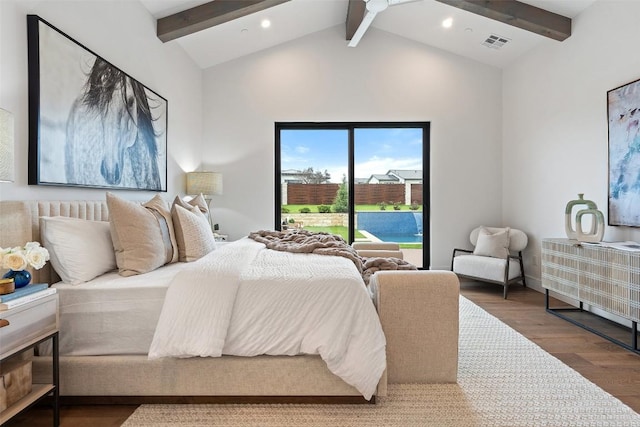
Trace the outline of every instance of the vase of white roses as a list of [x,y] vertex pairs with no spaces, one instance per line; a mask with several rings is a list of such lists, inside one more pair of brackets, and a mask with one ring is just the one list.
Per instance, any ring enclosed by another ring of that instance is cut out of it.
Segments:
[[35,269],[39,269],[43,267],[49,259],[49,253],[47,249],[41,246],[39,242],[28,242],[24,247],[0,248],[0,264],[3,269],[10,269],[2,278],[13,278],[15,287],[20,288],[26,286],[31,280],[31,275],[27,268],[31,267]]

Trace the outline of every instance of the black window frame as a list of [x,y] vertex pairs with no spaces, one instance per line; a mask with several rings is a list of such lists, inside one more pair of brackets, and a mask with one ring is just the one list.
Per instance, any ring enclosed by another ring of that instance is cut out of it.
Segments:
[[422,162],[423,202],[422,210],[423,214],[423,256],[421,269],[430,269],[430,242],[431,238],[430,217],[430,122],[421,122],[414,121],[410,122],[276,122],[274,127],[275,133],[275,155],[274,176],[275,180],[274,205],[275,230],[281,230],[282,221],[281,202],[282,193],[281,178],[281,143],[280,136],[282,130],[348,130],[348,184],[349,206],[348,217],[349,243],[354,242],[355,220],[355,197],[354,144],[355,130],[364,128],[368,129],[383,128],[421,128],[423,133]]

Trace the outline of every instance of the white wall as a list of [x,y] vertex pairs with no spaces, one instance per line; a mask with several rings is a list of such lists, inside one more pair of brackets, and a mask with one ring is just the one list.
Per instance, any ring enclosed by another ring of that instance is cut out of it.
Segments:
[[[15,120],[15,166],[16,178],[14,184],[0,183],[0,199],[10,200],[21,199],[67,200],[72,199],[104,199],[105,190],[27,185],[28,114],[27,41],[26,14],[35,14],[118,67],[168,100],[168,174],[166,199],[170,200],[175,194],[184,192],[184,171],[194,170],[199,166],[202,134],[202,72],[177,44],[171,42],[164,44],[155,36],[155,20],[138,1],[59,1],[1,0],[0,8],[0,107],[13,112]],[[149,199],[154,192],[116,191],[121,197],[139,200]]]
[[253,230],[274,227],[274,122],[309,121],[431,121],[431,162],[432,268],[449,268],[452,248],[468,245],[468,232],[478,224],[497,225],[502,224],[501,91],[502,71],[371,28],[366,39],[355,49],[346,47],[343,26],[337,26],[267,50],[204,70],[204,139],[203,164],[206,169],[224,172],[224,195],[214,198],[215,221],[235,239]]
[[[600,210],[607,216],[608,173],[607,91],[640,78],[640,57],[638,53],[640,2],[606,0],[596,2],[573,21],[572,36],[563,42],[550,41],[522,58],[504,71],[503,102],[504,143],[503,215],[505,223],[521,226],[530,236],[530,245],[526,255],[528,274],[539,280],[541,267],[532,265],[533,256],[540,257],[541,239],[548,237],[566,237],[564,230],[564,210],[568,201],[577,198],[577,193],[585,193],[585,198],[596,202]],[[606,227],[605,240],[640,240],[640,229],[625,227]]]

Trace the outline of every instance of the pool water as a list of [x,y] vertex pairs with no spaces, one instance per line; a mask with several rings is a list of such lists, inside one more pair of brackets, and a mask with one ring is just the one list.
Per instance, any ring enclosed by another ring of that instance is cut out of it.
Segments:
[[422,229],[422,223],[423,219],[422,212],[404,211],[377,211],[373,212],[357,212],[357,229],[364,230],[380,239],[382,241],[391,241],[401,243],[423,243]]

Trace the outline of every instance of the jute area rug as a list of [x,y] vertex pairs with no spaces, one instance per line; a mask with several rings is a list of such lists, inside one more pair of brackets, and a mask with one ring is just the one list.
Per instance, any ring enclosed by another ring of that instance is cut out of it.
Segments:
[[376,405],[234,404],[230,405],[141,405],[122,427],[184,427],[188,426],[269,427],[332,426],[339,427],[387,426],[391,427],[420,426],[456,427],[477,426],[551,426],[556,427],[609,426],[640,427],[640,415],[609,394],[592,383],[505,324],[462,296],[460,302],[460,339],[458,384],[438,385],[390,384],[387,397],[379,398]]

